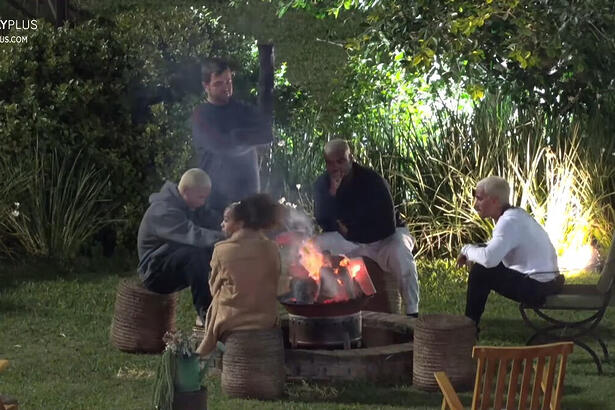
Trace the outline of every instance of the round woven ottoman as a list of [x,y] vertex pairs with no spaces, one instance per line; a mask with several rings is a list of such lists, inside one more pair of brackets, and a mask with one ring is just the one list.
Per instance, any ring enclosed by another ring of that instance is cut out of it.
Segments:
[[260,330],[241,330],[230,332],[225,341],[225,351],[222,358],[221,388],[230,397],[269,400],[278,398],[282,396],[285,382],[284,351],[282,332],[279,328]]
[[111,328],[111,341],[114,346],[125,352],[158,353],[164,350],[164,343],[162,339],[166,331],[175,331],[175,318],[176,294],[165,295],[152,292],[148,290],[136,279],[128,279],[120,282],[117,292],[113,320]]
[[401,313],[402,309],[402,302],[396,277],[391,273],[383,271],[376,262],[364,256],[364,262],[377,293],[369,299],[363,308],[365,310],[387,313]]
[[419,389],[436,392],[439,388],[434,376],[435,371],[445,371],[455,389],[461,391],[471,389],[474,383],[475,364],[472,358],[472,351],[476,338],[476,328],[474,322],[465,316],[445,314],[427,314],[419,317],[415,323],[414,333],[413,384]]

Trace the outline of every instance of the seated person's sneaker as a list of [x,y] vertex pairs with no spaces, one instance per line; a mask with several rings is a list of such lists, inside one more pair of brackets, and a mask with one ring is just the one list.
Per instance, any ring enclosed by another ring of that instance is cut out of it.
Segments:
[[204,322],[200,316],[198,314],[195,321],[195,326],[198,327],[204,327]]
[[417,312],[413,313],[410,313],[406,314],[408,317],[417,318],[419,317],[419,313]]

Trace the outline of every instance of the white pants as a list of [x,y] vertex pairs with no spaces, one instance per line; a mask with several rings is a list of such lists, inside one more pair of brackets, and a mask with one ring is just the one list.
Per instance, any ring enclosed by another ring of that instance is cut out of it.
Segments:
[[415,242],[406,227],[398,227],[392,235],[382,240],[366,244],[348,241],[338,232],[327,232],[315,237],[315,244],[323,251],[328,251],[334,254],[343,254],[349,257],[365,256],[373,260],[385,271],[395,274],[401,295],[406,305],[406,313],[418,313],[419,296],[418,277],[412,251]]

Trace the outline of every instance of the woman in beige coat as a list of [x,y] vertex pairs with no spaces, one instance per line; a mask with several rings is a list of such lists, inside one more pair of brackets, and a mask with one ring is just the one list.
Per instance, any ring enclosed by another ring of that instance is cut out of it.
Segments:
[[259,194],[233,204],[225,210],[222,230],[229,238],[215,245],[211,263],[210,289],[213,299],[207,312],[205,337],[196,351],[204,357],[213,351],[217,341],[222,339],[226,333],[232,330],[271,328],[278,325],[277,289],[281,271],[279,250],[276,244],[265,237],[261,230],[274,226],[278,212],[278,205],[268,195]]

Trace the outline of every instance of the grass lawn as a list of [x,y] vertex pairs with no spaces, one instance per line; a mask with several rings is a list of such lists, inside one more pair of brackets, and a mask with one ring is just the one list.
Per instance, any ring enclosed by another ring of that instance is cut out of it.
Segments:
[[[20,400],[20,409],[111,409],[116,410],[149,409],[155,371],[159,356],[121,353],[110,345],[109,333],[117,284],[124,277],[134,275],[134,270],[99,266],[67,274],[59,274],[43,263],[33,262],[24,266],[4,266],[0,268],[0,357],[11,360],[11,366],[0,375],[0,392],[14,396]],[[210,409],[440,409],[441,393],[425,393],[410,386],[378,387],[363,384],[323,385],[300,383],[288,384],[285,399],[277,402],[264,402],[226,399],[220,391],[218,379],[212,377],[207,380]],[[599,376],[589,355],[580,348],[576,348],[569,360],[563,405],[567,409],[615,409],[615,363],[604,364],[605,375]],[[429,266],[419,265],[422,296],[421,313],[448,312],[458,314],[463,312],[465,293],[465,274],[449,268],[443,262]],[[480,344],[522,345],[531,332],[523,326],[516,304],[494,294],[490,297],[482,325]],[[195,316],[191,305],[189,291],[181,292],[177,323],[181,329],[190,330]],[[612,347],[615,339],[615,312],[611,307],[602,323]],[[588,273],[573,280],[584,282],[596,282],[597,274]],[[463,404],[469,405],[470,394],[461,395]]]

